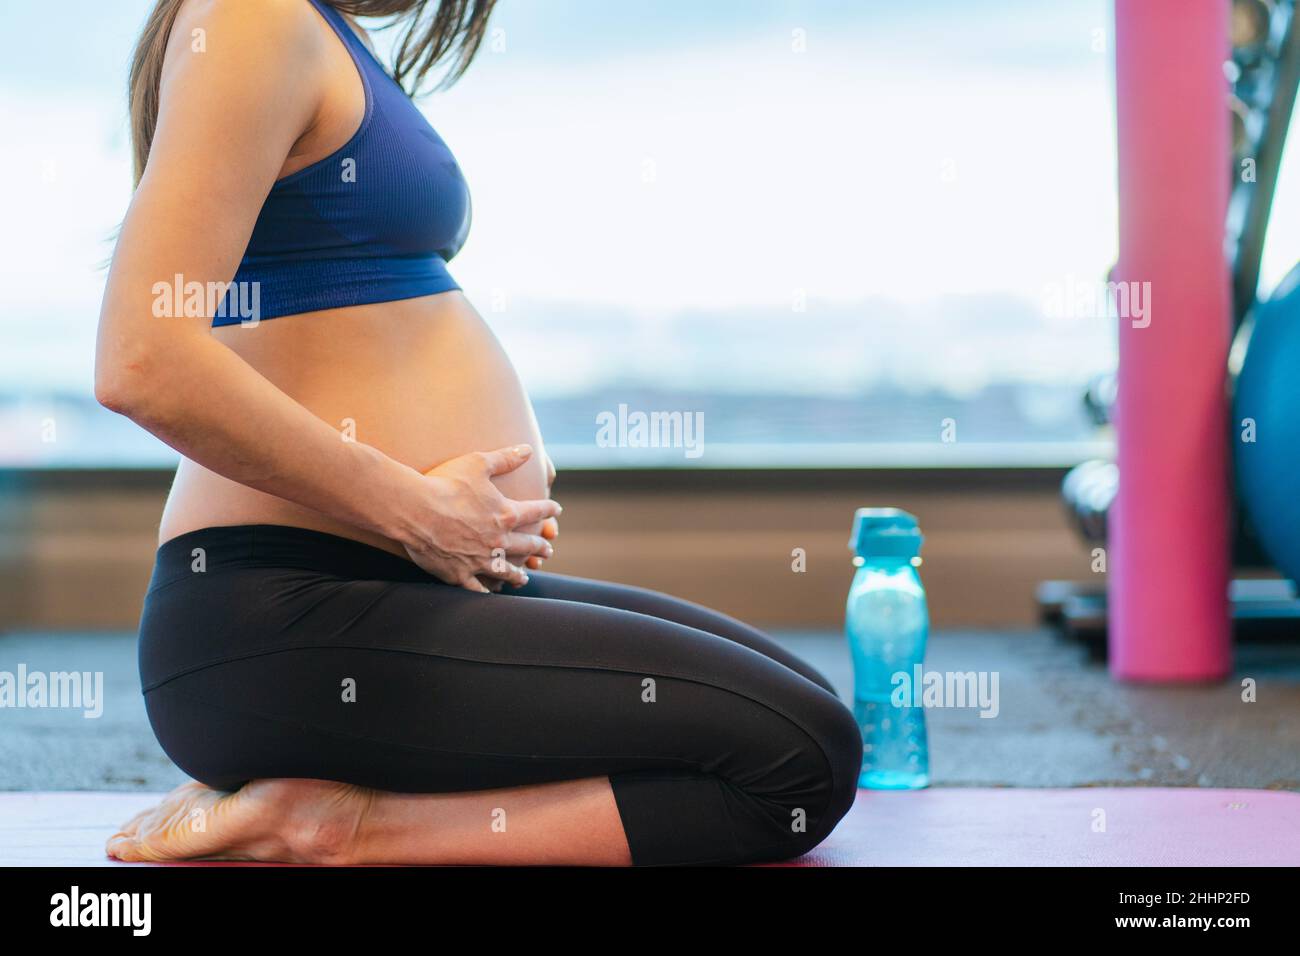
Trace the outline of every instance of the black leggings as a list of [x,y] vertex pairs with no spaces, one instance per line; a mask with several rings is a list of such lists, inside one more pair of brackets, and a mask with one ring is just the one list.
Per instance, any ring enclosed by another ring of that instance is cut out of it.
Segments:
[[797,856],[821,842],[853,803],[862,745],[855,721],[823,677],[757,630],[706,608],[642,589],[535,572],[523,589],[485,595],[442,584],[407,560],[354,541],[305,529],[260,525],[203,529],[174,539],[160,547],[141,622],[140,670],[149,718],[162,749],[183,771],[209,786],[230,791],[255,778],[316,778],[399,792],[454,792],[608,776],[635,865],[769,861]]

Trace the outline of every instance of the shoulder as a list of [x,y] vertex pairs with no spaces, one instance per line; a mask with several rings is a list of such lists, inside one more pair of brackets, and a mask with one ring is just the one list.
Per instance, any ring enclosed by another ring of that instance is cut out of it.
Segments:
[[167,41],[160,79],[162,103],[177,97],[189,103],[202,96],[226,97],[247,109],[249,96],[265,100],[268,109],[275,105],[292,115],[315,109],[322,78],[328,69],[328,42],[331,32],[308,0],[182,0]]
[[168,37],[159,78],[157,128],[150,151],[183,156],[186,163],[194,163],[192,144],[202,142],[211,150],[219,142],[243,155],[265,150],[267,163],[278,169],[295,141],[316,121],[331,64],[328,45],[332,32],[307,0],[182,0]]
[[306,0],[183,0],[178,10],[169,41],[168,53],[178,50],[197,53],[215,53],[219,59],[236,59],[238,54],[272,55],[281,62],[301,65],[302,59],[318,57],[324,49],[326,31],[311,3]]

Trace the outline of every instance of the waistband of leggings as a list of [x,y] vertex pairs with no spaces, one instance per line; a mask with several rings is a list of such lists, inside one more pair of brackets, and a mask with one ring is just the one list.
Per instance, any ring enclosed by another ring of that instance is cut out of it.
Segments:
[[257,568],[288,568],[311,571],[340,578],[425,582],[437,580],[406,558],[361,542],[315,530],[279,525],[239,525],[210,527],[186,533],[165,542],[157,551],[150,591],[183,578],[193,578],[196,562],[201,561],[206,572],[228,569]]

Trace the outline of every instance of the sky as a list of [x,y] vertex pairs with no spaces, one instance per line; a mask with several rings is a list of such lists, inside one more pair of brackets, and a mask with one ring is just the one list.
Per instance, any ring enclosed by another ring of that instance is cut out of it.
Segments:
[[[460,161],[474,198],[474,229],[451,271],[501,335],[531,388],[560,390],[620,366],[619,347],[676,336],[678,358],[722,328],[744,331],[752,317],[778,316],[826,366],[827,388],[863,381],[863,367],[963,381],[1083,377],[1111,361],[1114,337],[1104,322],[1053,320],[1040,314],[1046,286],[1101,279],[1116,253],[1111,22],[1107,0],[909,0],[712,0],[500,0],[491,42],[458,85],[418,102]],[[94,327],[112,235],[131,195],[124,100],[126,57],[152,0],[64,0],[0,7],[0,115],[9,137],[9,221],[22,224],[0,235],[0,380],[33,388],[88,387]],[[791,366],[778,334],[769,349],[750,341],[743,362],[679,361],[675,375],[747,385],[783,376],[792,383],[824,378],[819,371]],[[860,320],[885,331],[853,343],[870,356],[814,340],[817,330]],[[908,340],[908,330],[941,329],[950,341]],[[1264,264],[1266,284],[1289,266],[1283,254]],[[568,344],[575,361],[565,369],[545,355]]]

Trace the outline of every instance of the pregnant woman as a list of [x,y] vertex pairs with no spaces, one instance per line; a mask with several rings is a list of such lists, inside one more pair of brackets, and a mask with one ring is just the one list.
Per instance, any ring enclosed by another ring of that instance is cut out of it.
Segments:
[[[446,270],[469,230],[470,196],[451,153],[405,93],[439,63],[456,79],[483,38],[492,0],[157,0],[136,52],[129,85],[137,186],[117,244],[99,322],[96,397],[157,435],[184,455],[161,522],[160,544],[141,622],[139,661],[148,716],[163,750],[193,779],[111,838],[107,853],[121,860],[234,859],[345,864],[686,864],[764,861],[796,856],[822,841],[852,804],[862,748],[855,723],[823,677],[756,630],[714,611],[642,589],[534,572],[551,553],[561,507],[549,498],[553,476],[527,396],[500,345]],[[393,14],[406,24],[390,75],[351,17]]]

